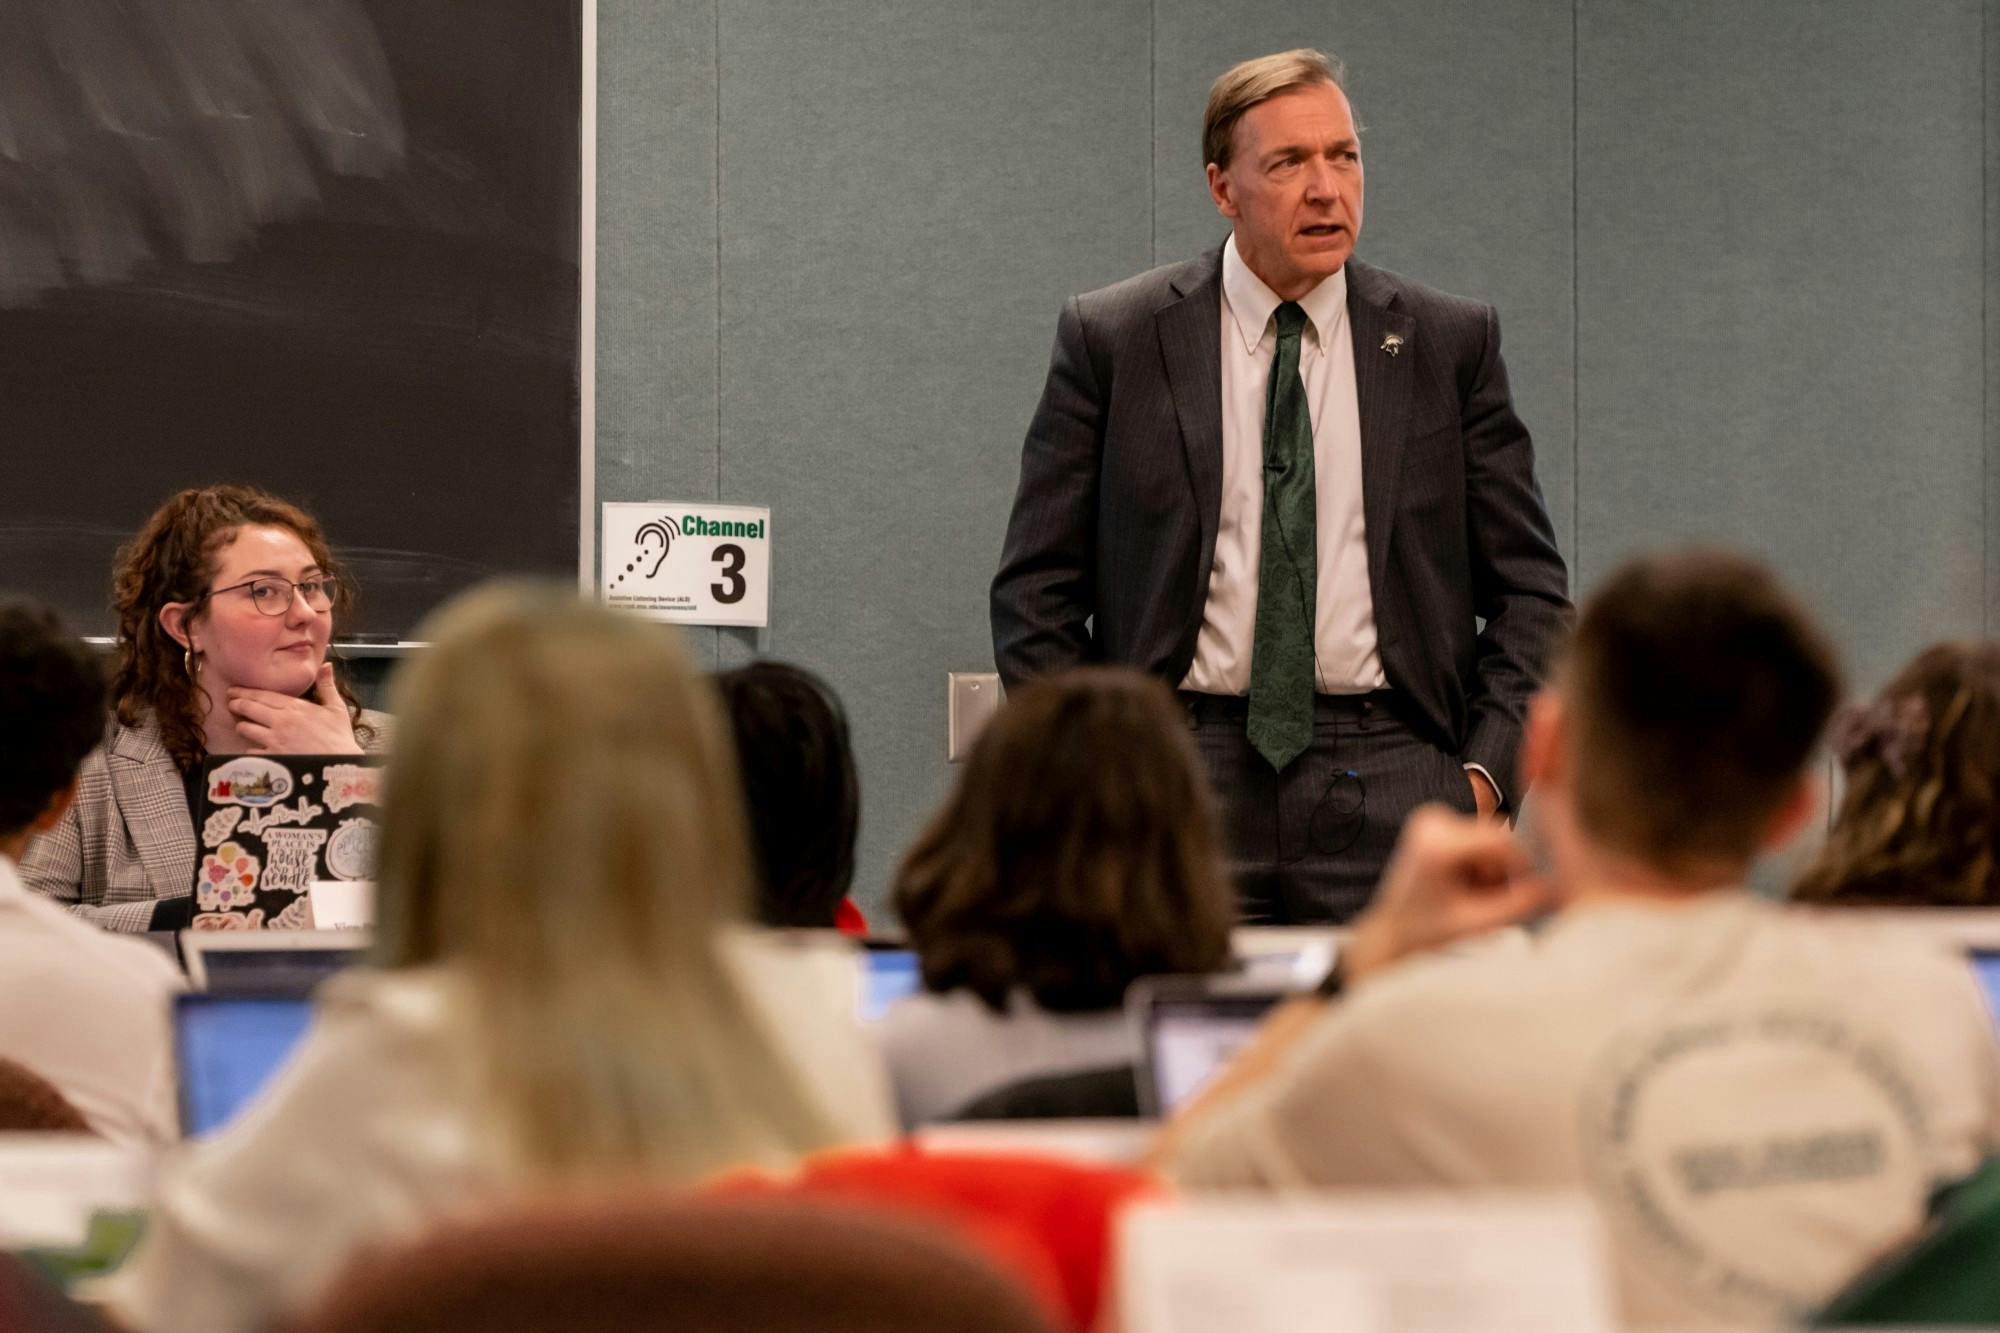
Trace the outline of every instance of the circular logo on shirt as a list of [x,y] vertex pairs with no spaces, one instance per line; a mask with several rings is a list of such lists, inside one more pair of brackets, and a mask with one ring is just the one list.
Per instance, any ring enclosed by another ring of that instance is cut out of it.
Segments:
[[1580,1137],[1587,1180],[1620,1247],[1698,1304],[1735,1317],[1796,1319],[1820,1305],[1850,1276],[1874,1237],[1885,1243],[1920,1220],[1929,1178],[1930,1134],[1921,1098],[1893,1046],[1856,1032],[1836,1017],[1801,1011],[1771,1010],[1650,1025],[1614,1046],[1586,1084]]

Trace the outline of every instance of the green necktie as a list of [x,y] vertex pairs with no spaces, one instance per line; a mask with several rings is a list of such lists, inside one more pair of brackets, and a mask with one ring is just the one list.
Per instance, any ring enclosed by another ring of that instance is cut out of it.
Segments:
[[1277,339],[1267,391],[1264,431],[1264,494],[1257,604],[1246,733],[1252,745],[1277,770],[1282,770],[1308,747],[1311,738],[1315,664],[1314,629],[1316,598],[1316,492],[1312,428],[1299,369],[1301,335],[1308,318],[1298,304],[1286,301],[1276,309]]

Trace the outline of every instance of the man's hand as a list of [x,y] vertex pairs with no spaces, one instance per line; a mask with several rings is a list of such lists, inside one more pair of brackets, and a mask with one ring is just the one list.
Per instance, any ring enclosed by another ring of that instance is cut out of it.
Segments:
[[1483,819],[1493,819],[1499,808],[1499,794],[1491,782],[1481,770],[1467,767],[1463,771],[1472,788],[1478,816]]
[[237,733],[248,743],[250,753],[295,754],[361,753],[361,747],[355,738],[347,706],[335,687],[332,663],[322,663],[311,696],[300,698],[264,690],[231,687],[227,692],[227,707],[234,716]]
[[1547,910],[1554,903],[1549,885],[1534,875],[1533,866],[1508,827],[1495,820],[1469,818],[1435,805],[1426,805],[1410,814],[1371,906],[1356,920],[1342,953],[1344,976],[1351,983],[1406,956],[1519,922]]

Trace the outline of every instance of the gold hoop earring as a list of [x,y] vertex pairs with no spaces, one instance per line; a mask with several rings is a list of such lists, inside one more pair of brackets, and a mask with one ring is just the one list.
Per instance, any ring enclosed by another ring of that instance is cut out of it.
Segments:
[[183,660],[184,671],[190,680],[196,679],[199,667],[191,648],[184,649]]

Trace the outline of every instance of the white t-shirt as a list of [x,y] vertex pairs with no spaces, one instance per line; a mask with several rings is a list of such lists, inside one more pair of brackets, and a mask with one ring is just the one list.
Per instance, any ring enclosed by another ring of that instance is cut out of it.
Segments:
[[[507,1193],[509,1177],[478,1111],[466,1056],[463,993],[447,971],[431,968],[384,972],[356,969],[322,989],[315,1021],[298,1053],[239,1118],[213,1138],[193,1142],[163,1163],[146,1235],[134,1255],[93,1294],[130,1327],[156,1333],[248,1333],[309,1305],[364,1245],[405,1240],[432,1223],[488,1205]],[[749,932],[731,932],[727,949],[765,1026],[845,1141],[879,1141],[893,1133],[886,1080],[853,1015],[854,960],[846,948],[814,948]]]
[[149,944],[112,935],[26,890],[9,859],[0,856],[0,1052],[53,1084],[103,1137],[124,1144],[160,1148],[178,1137],[171,1045],[171,996],[182,987],[179,972],[165,953]]
[[1920,1224],[1932,1185],[1964,1175],[2000,1144],[2000,1057],[1994,1022],[1968,964],[1934,942],[1873,923],[1811,916],[1727,892],[1677,904],[1595,904],[1567,910],[1526,948],[1414,961],[1357,989],[1300,1042],[1271,1080],[1189,1129],[1173,1168],[1188,1187],[1439,1186],[1587,1190],[1604,1218],[1623,1315],[1635,1325],[1774,1324],[1811,1309]]

